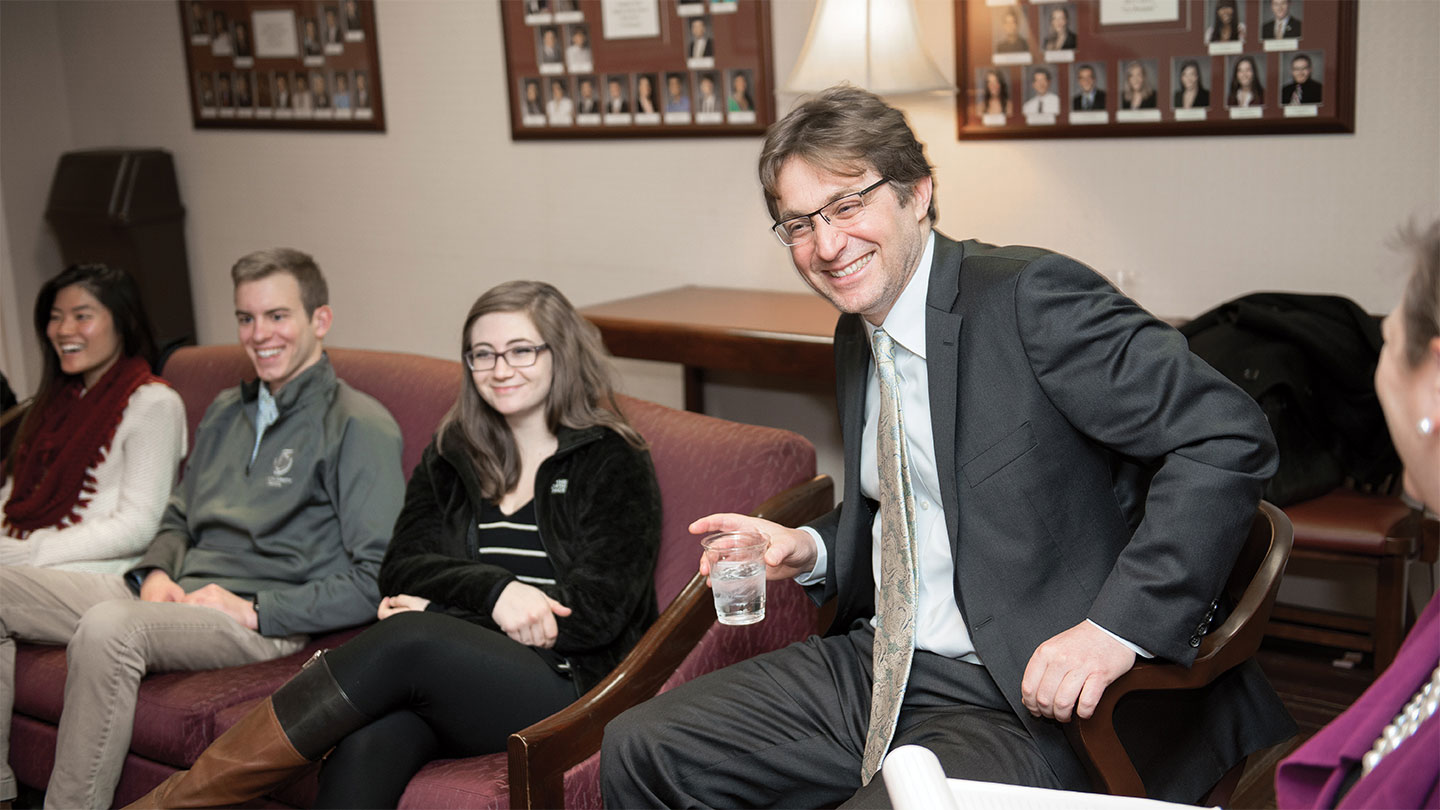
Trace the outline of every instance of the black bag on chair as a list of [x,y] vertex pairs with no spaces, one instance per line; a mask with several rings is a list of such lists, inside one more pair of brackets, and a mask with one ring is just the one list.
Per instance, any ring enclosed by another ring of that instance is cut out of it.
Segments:
[[1181,328],[1194,352],[1252,396],[1266,414],[1280,450],[1279,470],[1266,487],[1264,498],[1281,507],[1325,494],[1348,480],[1361,489],[1388,489],[1401,467],[1387,431],[1372,382],[1382,342],[1377,321],[1352,301],[1341,297],[1282,293],[1256,293],[1236,299],[1201,315]]

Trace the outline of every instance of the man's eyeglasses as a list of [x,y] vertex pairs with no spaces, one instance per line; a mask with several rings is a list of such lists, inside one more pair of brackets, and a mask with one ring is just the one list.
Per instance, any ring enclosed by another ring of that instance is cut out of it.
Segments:
[[541,352],[549,348],[546,344],[516,346],[498,353],[488,349],[477,349],[463,355],[468,368],[473,372],[494,370],[499,358],[503,358],[511,368],[520,368],[531,367],[536,363]]
[[842,227],[858,219],[864,211],[864,197],[888,182],[888,178],[883,178],[875,183],[859,191],[836,199],[812,213],[788,218],[773,225],[772,230],[784,246],[791,247],[810,241],[814,236],[815,230],[814,217],[819,216],[832,226]]

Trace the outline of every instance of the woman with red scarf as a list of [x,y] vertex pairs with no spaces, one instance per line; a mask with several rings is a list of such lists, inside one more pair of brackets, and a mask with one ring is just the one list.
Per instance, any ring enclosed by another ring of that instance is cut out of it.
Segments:
[[20,426],[0,486],[0,563],[119,574],[131,567],[153,539],[186,448],[186,422],[181,396],[150,370],[156,353],[151,331],[135,282],[122,270],[93,264],[72,266],[43,285],[34,308],[35,330],[42,345],[48,345],[40,387]]

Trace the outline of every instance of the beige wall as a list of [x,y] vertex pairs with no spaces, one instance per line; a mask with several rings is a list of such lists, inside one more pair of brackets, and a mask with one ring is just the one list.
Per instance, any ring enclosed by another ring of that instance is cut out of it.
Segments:
[[[517,143],[510,141],[496,3],[380,0],[377,15],[389,128],[383,135],[198,131],[191,126],[176,6],[171,2],[0,2],[0,208],[6,237],[0,334],[7,373],[24,357],[33,382],[38,356],[25,314],[41,279],[59,268],[39,218],[56,157],[67,148],[156,145],[174,152],[182,186],[200,336],[206,342],[233,340],[228,266],[256,247],[284,244],[314,252],[331,279],[337,319],[330,341],[335,345],[396,349],[443,356],[455,355],[458,325],[473,297],[493,283],[520,276],[552,280],[581,305],[682,283],[803,290],[771,235],[753,175],[759,138]],[[1360,16],[1356,135],[957,143],[953,105],[943,97],[902,100],[937,168],[942,230],[953,236],[1043,245],[1068,252],[1114,278],[1125,272],[1136,297],[1159,313],[1189,316],[1251,289],[1285,289],[1341,293],[1378,312],[1399,294],[1394,259],[1380,247],[1398,221],[1435,213],[1440,192],[1440,97],[1414,91],[1397,77],[1440,75],[1440,2],[1388,0],[1364,4]],[[838,441],[826,392],[776,391],[730,379],[709,388],[713,413],[800,429],[821,445],[823,467],[838,473]],[[813,3],[808,0],[772,2],[777,76],[786,76],[803,40]],[[679,374],[669,366],[632,362],[622,364],[629,391],[673,404],[679,401]],[[927,43],[941,65],[953,71],[952,4],[921,0]]]

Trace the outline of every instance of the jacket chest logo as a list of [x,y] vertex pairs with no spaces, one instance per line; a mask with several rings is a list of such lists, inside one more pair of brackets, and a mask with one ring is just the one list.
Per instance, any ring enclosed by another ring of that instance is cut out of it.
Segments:
[[286,475],[292,469],[294,462],[294,449],[285,447],[274,459],[272,468],[273,474],[267,477],[267,485],[273,488],[277,488],[289,485],[293,480]]
[[550,488],[550,494],[566,494],[568,487],[568,479],[562,478],[554,481]]

